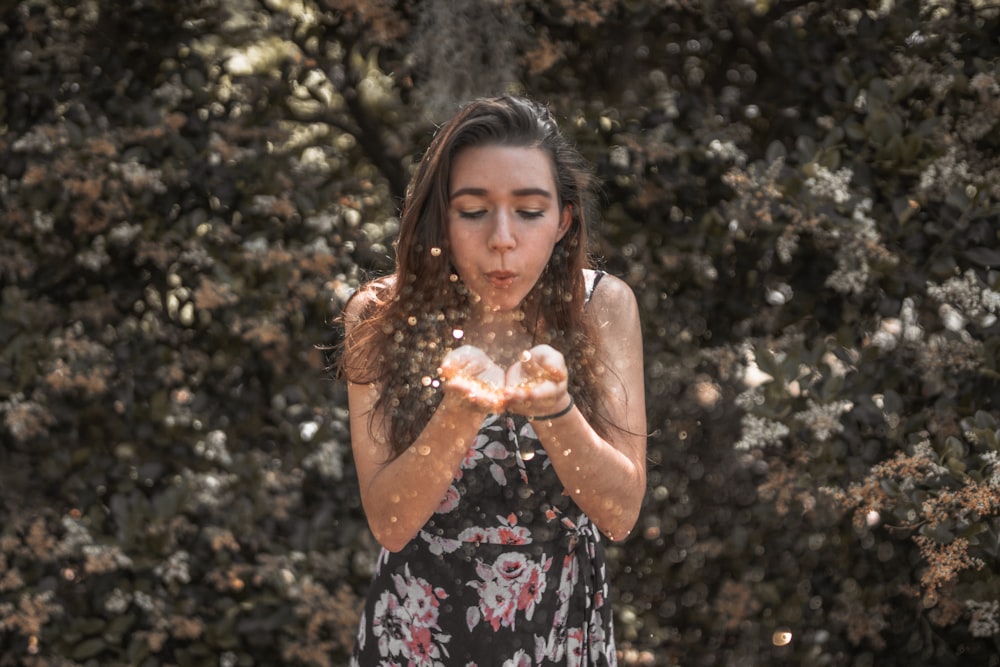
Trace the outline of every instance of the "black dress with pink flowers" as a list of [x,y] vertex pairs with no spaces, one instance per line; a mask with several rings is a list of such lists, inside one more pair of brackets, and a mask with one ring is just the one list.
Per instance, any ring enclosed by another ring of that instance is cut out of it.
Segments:
[[595,526],[566,493],[529,422],[521,416],[503,414],[488,417],[440,506],[418,535],[399,553],[382,550],[363,613],[351,667],[399,666],[518,667],[533,665],[616,665],[611,610],[603,542]]

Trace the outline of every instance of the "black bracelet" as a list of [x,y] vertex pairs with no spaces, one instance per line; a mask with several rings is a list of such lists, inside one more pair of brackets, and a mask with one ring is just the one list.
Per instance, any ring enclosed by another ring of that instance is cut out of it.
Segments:
[[574,406],[574,401],[572,396],[570,396],[570,401],[566,408],[563,409],[558,412],[552,414],[540,416],[527,416],[528,421],[542,421],[553,420],[568,414]]

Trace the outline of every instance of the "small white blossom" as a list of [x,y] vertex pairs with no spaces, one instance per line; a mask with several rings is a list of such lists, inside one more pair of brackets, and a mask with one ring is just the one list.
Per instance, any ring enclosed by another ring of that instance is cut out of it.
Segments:
[[35,230],[41,233],[47,233],[53,231],[55,222],[55,219],[53,214],[49,212],[34,210],[32,216],[32,225]]
[[981,458],[985,464],[989,467],[989,476],[986,483],[995,488],[1000,488],[1000,452],[992,450],[981,454]]
[[68,131],[64,126],[36,125],[28,132],[13,142],[11,147],[14,152],[35,152],[43,154],[51,154],[58,148],[68,145],[69,141]]
[[143,228],[138,224],[131,224],[123,222],[118,224],[110,230],[108,236],[111,242],[115,245],[121,247],[127,246],[141,234]]
[[65,534],[58,544],[55,551],[57,555],[64,557],[67,556],[76,556],[80,555],[85,547],[93,544],[94,540],[88,529],[80,520],[67,516],[61,521]]
[[184,471],[183,480],[190,489],[191,493],[190,506],[195,510],[201,507],[218,507],[223,501],[230,488],[238,479],[237,475],[229,474],[197,473],[189,471]]
[[959,159],[958,149],[953,146],[942,156],[930,163],[921,175],[918,191],[923,194],[936,197],[945,196],[954,185],[964,185],[973,180],[968,163]]
[[154,573],[158,575],[168,585],[173,583],[182,584],[190,583],[190,572],[189,568],[190,556],[188,552],[184,550],[180,550],[170,555],[166,561],[161,563],[154,568]]
[[132,600],[132,596],[118,588],[116,588],[106,597],[104,605],[105,610],[111,614],[116,615],[122,614],[126,611]]
[[110,263],[111,259],[106,250],[106,239],[102,236],[98,236],[92,240],[90,249],[82,251],[76,256],[76,260],[79,265],[96,272]]
[[162,178],[162,170],[148,167],[134,160],[130,160],[117,166],[122,179],[132,192],[141,193],[149,191],[159,194],[165,193],[168,189]]
[[762,448],[781,444],[782,439],[790,433],[789,428],[783,423],[749,414],[745,414],[742,419],[742,434],[739,440],[735,443],[734,448],[738,450],[747,450],[755,448]]
[[853,408],[853,402],[845,400],[823,404],[819,404],[810,399],[806,410],[795,415],[795,419],[803,424],[812,431],[815,437],[820,441],[828,441],[832,435],[842,432],[844,427],[840,420],[841,416]]
[[871,214],[873,203],[872,199],[867,197],[860,200],[852,211],[850,222],[845,234],[835,229],[834,236],[842,239],[835,255],[837,269],[827,277],[825,284],[839,292],[847,294],[859,294],[863,292],[871,274],[871,259],[876,253],[871,249],[879,246],[881,239],[876,221]]
[[303,466],[308,469],[313,470],[326,479],[339,480],[343,478],[343,467],[344,447],[338,442],[334,440],[327,440],[320,444],[318,448],[303,460]]
[[731,161],[740,166],[745,165],[747,160],[747,154],[743,151],[731,140],[724,140],[714,139],[709,144],[707,156],[710,158],[717,158],[727,161]]
[[939,457],[928,440],[923,440],[915,445],[913,449],[913,456],[920,459],[925,462],[925,467],[928,472],[928,476],[940,478],[951,474],[949,469],[939,463]]
[[147,612],[151,612],[158,608],[156,602],[147,592],[137,591],[134,595],[134,602],[139,608]]
[[927,294],[941,304],[939,311],[948,328],[954,330],[956,325],[963,329],[966,320],[972,321],[983,327],[991,326],[1000,312],[1000,293],[993,291],[981,281],[974,270],[970,269],[963,274],[950,279],[940,285],[927,282]]
[[204,440],[200,440],[196,443],[195,450],[197,454],[209,461],[214,461],[219,463],[224,466],[228,466],[232,464],[233,460],[226,446],[227,440],[225,432],[217,429],[209,432]]
[[845,167],[833,172],[818,164],[814,170],[814,175],[805,181],[805,185],[814,195],[830,199],[839,204],[847,202],[850,198],[849,186],[854,172],[849,168]]
[[996,600],[984,601],[966,600],[966,607],[970,615],[969,631],[972,636],[986,638],[1000,633],[1000,623],[997,618],[1000,614],[1000,603]]

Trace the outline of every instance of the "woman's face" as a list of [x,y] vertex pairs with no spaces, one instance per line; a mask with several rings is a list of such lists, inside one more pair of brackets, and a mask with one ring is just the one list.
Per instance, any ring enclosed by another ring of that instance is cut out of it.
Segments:
[[453,263],[462,281],[479,300],[480,306],[493,311],[511,311],[518,307],[541,276],[555,245],[569,229],[572,220],[569,207],[560,208],[554,177],[554,167],[549,155],[539,148],[492,145],[463,148],[453,159],[449,190],[448,235]]

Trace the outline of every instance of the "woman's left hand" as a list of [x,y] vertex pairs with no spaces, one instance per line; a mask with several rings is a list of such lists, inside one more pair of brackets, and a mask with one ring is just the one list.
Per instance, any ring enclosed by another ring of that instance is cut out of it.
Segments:
[[518,414],[531,415],[555,413],[563,409],[569,403],[568,386],[568,372],[564,357],[559,351],[548,345],[538,345],[522,353],[520,360],[507,369],[504,393],[507,409]]

